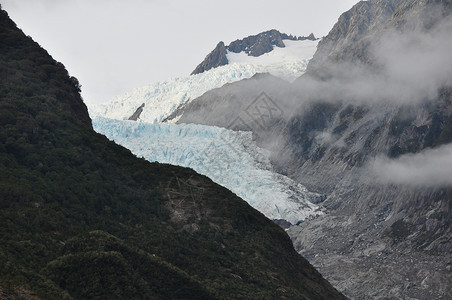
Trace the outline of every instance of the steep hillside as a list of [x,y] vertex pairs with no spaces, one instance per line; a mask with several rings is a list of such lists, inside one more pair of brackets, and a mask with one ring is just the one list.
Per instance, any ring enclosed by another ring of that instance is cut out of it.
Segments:
[[[257,74],[251,78],[223,86],[223,87],[206,92],[205,94],[189,103],[180,110],[175,112],[174,115],[182,115],[176,123],[194,123],[225,127],[238,130],[248,130],[252,129],[255,133],[259,130],[259,126],[247,113],[247,107],[255,101],[260,102],[258,98],[259,94],[263,92],[267,93],[267,96],[276,101],[282,106],[283,102],[279,100],[285,97],[282,95],[288,95],[288,91],[292,90],[292,86],[287,82],[267,73],[265,74]],[[288,107],[284,107],[280,109],[287,111]]]
[[2,9],[0,15],[0,247],[0,296],[9,299],[36,299],[141,298],[152,299],[187,298],[200,299],[223,298],[274,298],[303,299],[342,298],[307,261],[297,254],[284,231],[229,191],[191,170],[162,164],[151,164],[134,156],[128,151],[94,132],[85,106],[79,94],[80,85],[76,79],[70,77],[62,64],[55,61],[37,44],[19,30]]
[[360,299],[411,298],[422,299],[451,297],[452,231],[451,150],[452,134],[452,86],[451,1],[388,1],[375,0],[361,2],[341,16],[329,35],[321,41],[307,72],[290,86],[282,89],[280,84],[266,77],[243,81],[209,92],[191,102],[179,121],[222,126],[234,129],[252,130],[259,144],[273,152],[273,163],[278,170],[306,186],[311,190],[326,195],[323,205],[328,214],[291,228],[288,232],[298,250],[309,258],[345,294]]

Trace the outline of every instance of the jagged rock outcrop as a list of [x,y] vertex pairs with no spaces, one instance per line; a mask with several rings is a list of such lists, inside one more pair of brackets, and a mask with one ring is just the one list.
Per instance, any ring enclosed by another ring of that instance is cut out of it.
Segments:
[[[323,77],[328,77],[328,65],[335,64],[339,62],[348,62],[353,61],[367,64],[371,64],[375,62],[374,54],[369,46],[387,33],[395,29],[409,32],[416,28],[431,28],[437,21],[451,13],[451,4],[449,0],[423,0],[417,1],[395,0],[374,0],[372,1],[361,1],[340,16],[337,22],[327,36],[322,39],[319,43],[317,51],[308,66],[307,73]],[[427,5],[434,6],[434,8],[426,11],[425,8]]]
[[191,74],[198,74],[216,67],[228,64],[228,61],[226,56],[227,50],[236,53],[244,52],[251,56],[256,57],[272,51],[274,46],[281,47],[285,47],[283,40],[285,39],[294,40],[317,40],[312,32],[308,37],[296,37],[282,33],[274,29],[269,31],[263,32],[257,35],[249,36],[243,39],[233,41],[227,46],[225,46],[224,42],[220,42],[210,54],[206,56],[205,60],[200,64],[196,68]]
[[312,33],[306,37],[298,37],[297,41],[298,40],[309,40],[314,41],[318,39],[315,37],[314,33]]
[[247,37],[241,40],[238,40],[231,42],[227,49],[235,53],[238,53],[243,51],[249,55],[256,57],[269,52],[273,50],[273,46],[281,47],[281,48],[285,47],[285,46],[282,40],[285,37],[289,37],[286,35],[282,35],[279,31],[275,30],[269,30],[271,31],[264,32],[257,35]]
[[144,103],[138,107],[137,110],[127,119],[130,120],[137,121],[141,114],[145,106],[145,103]]
[[[394,1],[361,1],[351,9],[340,16],[337,22],[327,36],[322,39],[319,43],[318,49],[316,53],[308,66],[310,72],[319,69],[332,61],[336,61],[340,59],[350,58],[350,55],[355,55],[355,53],[352,54],[350,50],[344,51],[343,50],[364,37],[366,35],[373,32],[375,28],[380,27],[388,21],[392,16],[396,8],[403,0],[396,0]],[[360,46],[365,48],[365,45]],[[363,58],[366,56],[359,56]]]
[[226,49],[225,45],[223,41],[222,41],[217,44],[217,45],[213,51],[207,55],[203,62],[197,66],[195,70],[190,74],[192,75],[202,73],[205,71],[224,65],[228,64],[228,61],[226,55]]

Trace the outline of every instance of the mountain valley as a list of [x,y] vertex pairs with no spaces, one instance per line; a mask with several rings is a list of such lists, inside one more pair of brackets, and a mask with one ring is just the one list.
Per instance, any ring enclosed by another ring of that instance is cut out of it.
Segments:
[[80,82],[68,74],[63,64],[54,60],[46,51],[21,31],[0,6],[0,207],[0,299],[218,299],[237,298],[260,299],[345,299],[296,251],[285,231],[228,190],[190,169],[157,163],[150,163],[133,155],[130,151],[110,141],[104,136],[94,132],[88,111],[80,95]]
[[255,145],[266,150],[273,170],[301,184],[311,193],[323,195],[314,202],[326,213],[289,227],[288,232],[297,250],[305,256],[341,291],[351,298],[362,299],[446,299],[451,297],[452,277],[451,194],[450,151],[452,121],[451,94],[451,2],[427,0],[418,1],[394,0],[388,1],[375,0],[360,2],[343,14],[328,35],[321,40],[305,74],[291,83],[269,74],[260,74],[210,90],[173,111],[167,119],[178,124],[197,124],[227,128],[231,130],[252,132]]
[[300,38],[273,29],[229,43],[219,42],[189,76],[148,84],[100,104],[84,104],[80,96],[81,84],[44,50],[19,30],[2,9],[0,17],[0,108],[2,125],[0,135],[0,200],[0,297],[15,299],[107,298],[297,299],[452,299],[452,0],[371,0],[361,1],[342,14],[328,35],[318,40],[313,34]]

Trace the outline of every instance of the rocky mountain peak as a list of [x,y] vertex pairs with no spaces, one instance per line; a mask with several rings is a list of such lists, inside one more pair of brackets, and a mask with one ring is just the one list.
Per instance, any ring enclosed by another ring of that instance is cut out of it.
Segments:
[[282,40],[286,35],[281,34],[279,31],[273,29],[269,31],[264,32],[257,35],[249,36],[241,40],[235,40],[228,46],[228,50],[235,53],[239,53],[243,51],[247,53],[248,55],[256,57],[269,52],[273,50],[273,46],[281,47],[281,48],[285,47],[285,46]]
[[228,61],[226,55],[228,51],[236,53],[244,52],[250,56],[257,57],[272,51],[274,46],[284,48],[285,46],[283,40],[317,40],[313,33],[306,37],[302,36],[297,37],[292,35],[288,35],[284,33],[280,33],[278,30],[272,29],[273,30],[266,31],[256,35],[252,35],[240,40],[239,39],[232,42],[227,46],[222,42],[218,43],[214,50],[209,54],[206,57],[202,63],[198,65],[191,75],[198,74],[213,68],[228,64]]
[[213,68],[224,65],[228,64],[228,61],[226,55],[226,49],[225,45],[223,41],[220,41],[212,52],[208,54],[202,63],[197,66],[195,70],[191,73],[191,75],[198,74]]
[[[361,1],[340,16],[337,22],[327,36],[322,39],[319,43],[317,51],[307,68],[307,73],[325,76],[325,74],[319,74],[319,71],[325,68],[328,64],[347,61],[353,61],[368,64],[372,64],[374,58],[370,50],[369,46],[383,36],[385,31],[401,31],[406,30],[410,31],[414,28],[422,28],[426,29],[431,27],[439,20],[452,11],[451,6],[451,1],[433,0],[409,1],[411,0],[371,0],[369,1]],[[438,9],[426,9],[434,6]]]
[[[308,67],[308,70],[312,71],[327,63],[327,59],[335,61],[343,59],[352,52],[343,50],[360,40],[368,34],[374,34],[377,27],[380,27],[387,22],[393,15],[397,8],[403,0],[394,0],[384,1],[376,0],[374,1],[361,1],[354,6],[348,11],[342,14],[327,36],[320,41],[317,53],[315,54]],[[356,52],[352,56],[357,57]],[[363,46],[358,50],[362,50]]]

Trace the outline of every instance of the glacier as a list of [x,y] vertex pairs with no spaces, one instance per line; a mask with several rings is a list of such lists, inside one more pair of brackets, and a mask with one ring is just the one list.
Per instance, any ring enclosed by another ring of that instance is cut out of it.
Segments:
[[157,122],[161,122],[179,107],[200,96],[206,92],[212,89],[223,86],[224,84],[233,82],[252,77],[256,72],[256,68],[251,65],[245,65],[236,64],[232,65],[216,68],[203,73],[185,77],[175,78],[163,82],[153,83],[143,87],[137,88],[130,92],[115,97],[109,102],[97,104],[88,104],[88,108],[91,118],[98,116],[121,120],[127,119],[144,103],[145,105],[139,119],[143,121],[152,123]]
[[272,171],[267,151],[258,147],[253,141],[251,132],[237,131],[211,126],[191,124],[150,123],[122,120],[115,120],[96,116],[93,120],[93,126],[96,131],[128,149],[137,156],[152,162],[166,163],[191,168],[199,173],[207,176],[217,183],[227,188],[249,203],[253,207],[272,220],[285,220],[292,224],[296,224],[310,218],[324,214],[323,210],[313,202],[317,202],[322,195],[310,192],[303,186],[295,182],[287,177]]
[[[92,118],[99,116],[112,119],[125,120],[132,116],[137,109],[144,103],[143,109],[138,120],[150,123],[162,122],[176,110],[210,90],[220,87],[228,83],[250,78],[257,73],[270,73],[275,76],[291,81],[302,75],[306,70],[307,64],[314,54],[317,47],[318,41],[300,41],[282,40],[287,47],[281,48],[274,46],[272,51],[258,57],[249,56],[245,53],[227,53],[229,64],[224,66],[218,67],[199,74],[170,79],[166,81],[154,83],[134,89],[130,92],[117,96],[107,102],[98,104],[87,104],[89,113]],[[178,120],[173,118],[173,122]]]
[[[191,168],[229,189],[269,218],[275,220],[285,220],[292,224],[296,224],[308,218],[323,214],[325,212],[312,202],[318,202],[322,195],[310,192],[303,186],[284,176],[273,171],[266,151],[258,147],[253,141],[251,132],[234,131],[217,127],[191,124],[168,124],[167,117],[186,104],[208,91],[236,81],[250,78],[256,74],[266,72],[289,81],[293,81],[305,72],[307,64],[314,54],[319,41],[298,41],[284,40],[286,47],[282,48],[274,46],[272,51],[258,57],[249,56],[245,53],[227,53],[228,65],[218,67],[202,73],[151,84],[117,96],[108,102],[99,104],[88,104],[88,110],[93,122],[94,129],[119,144],[129,149],[136,155],[152,162],[156,161]],[[144,104],[138,121],[126,121]],[[175,122],[177,117],[170,121]]]

